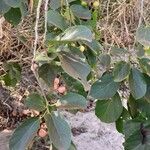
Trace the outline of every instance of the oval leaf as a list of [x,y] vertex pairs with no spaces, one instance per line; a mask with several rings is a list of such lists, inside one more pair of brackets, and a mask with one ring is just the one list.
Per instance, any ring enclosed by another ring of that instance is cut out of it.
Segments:
[[87,82],[87,77],[90,72],[90,67],[86,62],[80,61],[82,60],[66,52],[62,52],[60,56],[59,56],[61,63],[61,65],[65,72],[69,74],[69,75],[77,80],[78,80],[83,84],[84,88],[86,91],[89,90],[90,86]]
[[83,96],[76,93],[68,93],[60,99],[61,105],[60,107],[66,109],[84,109],[85,108],[87,103],[85,98]]
[[78,18],[83,19],[91,19],[91,13],[89,9],[80,5],[74,4],[73,6],[72,4],[70,8],[74,15],[75,16]]
[[68,150],[71,144],[71,131],[70,127],[66,121],[62,118],[58,112],[52,112],[51,114],[47,114],[45,117],[45,120],[48,128],[49,136],[52,142],[57,149],[66,150]]
[[39,94],[35,93],[31,94],[27,97],[27,98],[25,102],[25,105],[30,109],[34,109],[38,111],[43,111],[45,108],[46,107],[45,104],[44,98],[42,98]]
[[112,99],[106,100],[98,100],[96,103],[95,113],[98,118],[102,121],[108,123],[115,122],[120,116],[123,110],[123,108],[119,94],[117,93]]
[[12,150],[25,150],[30,143],[32,139],[33,139],[37,132],[40,126],[40,122],[39,118],[32,118],[28,119],[19,126],[14,132],[10,139],[9,145],[9,149]]
[[116,93],[119,87],[119,83],[113,81],[113,79],[112,75],[108,74],[105,74],[103,77],[103,79],[95,82],[92,86],[91,89],[90,94],[93,98],[100,99],[108,99],[114,96]]
[[129,112],[132,118],[135,118],[138,114],[138,109],[137,102],[132,95],[130,95],[127,103],[128,109]]
[[115,65],[115,67],[113,71],[114,81],[116,82],[120,82],[127,78],[130,72],[130,64],[123,61],[120,62]]
[[48,23],[53,25],[61,29],[61,30],[65,30],[68,26],[66,22],[65,21],[65,20],[58,12],[53,10],[49,10],[47,15]]
[[82,25],[75,25],[77,26],[70,27],[63,32],[63,33],[56,37],[56,41],[67,41],[65,42],[70,41],[76,41],[83,40],[87,41],[92,42],[92,34],[91,30],[87,27]]
[[143,97],[146,93],[147,88],[147,84],[146,83],[143,75],[138,69],[134,68],[133,67],[129,76],[129,87],[131,91],[132,95],[135,99],[139,99]]
[[41,65],[38,71],[39,77],[43,79],[47,85],[51,88],[53,88],[54,78],[55,80],[56,74],[56,69],[55,71],[56,68],[57,67],[48,63],[45,63],[47,64],[43,64],[42,67]]

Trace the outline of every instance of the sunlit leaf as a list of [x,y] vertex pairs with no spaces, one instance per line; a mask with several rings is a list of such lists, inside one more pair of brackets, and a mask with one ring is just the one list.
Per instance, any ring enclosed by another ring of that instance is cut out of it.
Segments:
[[69,41],[67,42],[72,41],[77,41],[84,40],[90,42],[92,41],[92,34],[91,30],[87,27],[82,25],[78,25],[70,27],[63,32],[63,33],[58,36],[57,36],[55,40],[58,41],[62,41],[66,42]]

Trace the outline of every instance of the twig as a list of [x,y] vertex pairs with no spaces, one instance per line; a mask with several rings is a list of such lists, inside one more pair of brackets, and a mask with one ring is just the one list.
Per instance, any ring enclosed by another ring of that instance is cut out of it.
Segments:
[[38,26],[40,14],[40,10],[42,2],[42,0],[40,0],[38,1],[37,12],[36,17],[35,30],[35,38],[34,45],[33,56],[34,58],[32,59],[35,59],[37,46],[38,40]]
[[140,2],[140,16],[138,25],[138,29],[140,27],[142,23],[143,13],[144,4],[144,0],[139,0]]
[[48,12],[47,14],[48,8],[48,4],[49,0],[45,0],[45,27],[44,38],[43,42],[45,42],[46,38],[47,30],[47,16]]

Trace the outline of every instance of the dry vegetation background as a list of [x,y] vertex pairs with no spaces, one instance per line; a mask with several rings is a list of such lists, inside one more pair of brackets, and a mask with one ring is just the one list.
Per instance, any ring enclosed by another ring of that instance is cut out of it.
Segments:
[[[0,82],[0,131],[1,131],[7,128],[12,129],[16,127],[18,122],[19,122],[26,117],[20,115],[23,109],[25,109],[23,103],[25,98],[29,91],[38,90],[38,86],[35,79],[30,67],[33,54],[34,34],[34,30],[35,16],[34,12],[29,15],[19,24],[17,28],[13,28],[10,24],[5,21],[3,17],[0,17],[0,75],[4,74],[4,70],[2,64],[4,61],[17,62],[21,64],[23,69],[21,82],[14,88],[9,88],[4,86],[2,82]],[[97,26],[102,37],[99,39],[104,47],[104,51],[109,51],[110,46],[115,45],[119,47],[127,48],[132,49],[134,45],[135,41],[135,33],[137,28],[141,22],[146,25],[149,25],[150,21],[150,0],[101,0],[101,10],[100,8],[101,15]],[[46,51],[46,49],[41,41],[42,37],[42,29],[44,22],[42,16],[40,19],[39,29],[40,37],[38,43],[38,51]],[[17,115],[13,117],[12,113],[15,109]]]

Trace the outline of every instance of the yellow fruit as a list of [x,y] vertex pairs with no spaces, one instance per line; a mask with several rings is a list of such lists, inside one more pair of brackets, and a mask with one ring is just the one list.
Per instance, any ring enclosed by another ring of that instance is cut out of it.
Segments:
[[84,52],[85,48],[85,47],[81,45],[80,47],[80,51],[83,52]]
[[81,3],[82,6],[87,6],[87,2],[83,1]]
[[146,51],[150,49],[150,47],[149,46],[145,46],[147,47],[144,47],[145,52]]
[[70,45],[73,47],[77,46],[73,43]]
[[93,7],[96,8],[100,5],[99,1],[95,1],[93,4]]

